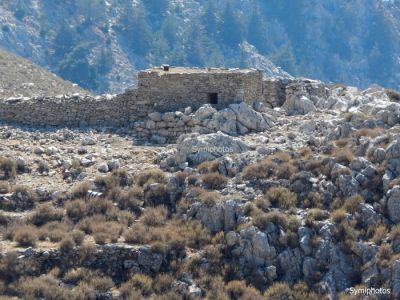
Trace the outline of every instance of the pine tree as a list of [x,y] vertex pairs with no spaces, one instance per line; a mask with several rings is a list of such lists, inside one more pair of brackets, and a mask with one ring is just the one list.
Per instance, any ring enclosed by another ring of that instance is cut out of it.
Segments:
[[65,79],[69,80],[76,83],[85,88],[89,89],[94,90],[98,88],[98,76],[96,68],[89,62],[88,58],[92,45],[88,43],[82,43],[77,46],[61,60],[57,68],[57,73],[61,75]]
[[25,16],[26,16],[28,11],[22,3],[18,3],[15,8],[14,15],[18,20],[22,21]]
[[55,55],[62,58],[67,53],[74,47],[77,41],[77,34],[75,30],[67,24],[63,22],[57,31],[55,36],[53,40],[53,46],[55,51]]
[[262,16],[259,11],[259,7],[254,7],[252,16],[251,16],[247,32],[248,32],[247,37],[248,42],[256,47],[261,53],[265,54],[268,50],[268,46],[267,39],[268,41],[267,32],[267,22]]
[[187,58],[187,64],[194,66],[204,66],[207,56],[205,51],[207,48],[206,41],[205,30],[198,20],[194,20],[193,22],[185,33],[185,51],[187,55],[186,60]]
[[106,21],[106,8],[105,1],[103,0],[77,0],[76,4],[77,10],[78,13],[83,15],[85,17],[89,24],[94,23],[102,22]]
[[284,70],[292,74],[297,74],[297,67],[295,57],[293,53],[292,47],[289,43],[280,47],[276,53],[270,58],[272,62],[278,66],[282,67]]
[[97,69],[99,74],[107,74],[111,71],[114,60],[113,58],[111,49],[103,47],[101,50],[101,51],[96,64],[97,65]]
[[163,23],[161,29],[161,31],[164,37],[170,46],[173,47],[178,42],[179,34],[179,29],[178,22],[175,16],[173,15],[168,15],[164,22]]
[[215,11],[215,7],[212,0],[210,0],[206,3],[205,7],[204,12],[202,15],[201,20],[208,35],[212,36],[216,34],[217,28],[217,16]]
[[219,33],[220,41],[226,45],[233,48],[237,48],[242,41],[241,25],[238,18],[233,11],[232,6],[229,0],[226,7],[219,24]]
[[153,36],[152,49],[150,55],[150,59],[149,63],[153,65],[160,65],[166,63],[170,63],[168,60],[168,56],[170,49],[168,43],[164,37],[160,32],[158,32]]
[[167,0],[144,0],[143,3],[145,6],[147,11],[152,14],[159,15],[164,15],[166,12],[169,6],[169,1]]
[[151,46],[151,32],[148,24],[146,18],[146,13],[144,7],[140,4],[135,8],[129,3],[127,7],[125,7],[124,13],[119,21],[123,28],[122,32],[127,39],[130,47],[136,55],[145,55],[149,53]]

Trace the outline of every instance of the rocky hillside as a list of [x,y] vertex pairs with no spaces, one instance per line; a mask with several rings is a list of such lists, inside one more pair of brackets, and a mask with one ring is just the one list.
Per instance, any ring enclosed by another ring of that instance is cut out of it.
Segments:
[[90,94],[89,92],[84,90],[71,82],[65,81],[49,71],[42,68],[34,64],[29,61],[7,51],[0,49],[0,98],[21,97],[47,96],[63,94],[72,94],[76,93],[85,94]]
[[134,84],[136,70],[164,63],[186,66],[254,66],[264,70],[270,75],[289,76],[283,70],[293,75],[347,84],[364,88],[374,83],[388,87],[399,88],[400,63],[398,57],[400,41],[399,22],[400,6],[398,0],[385,1],[381,0],[354,1],[336,0],[319,1],[299,0],[294,5],[292,0],[217,0],[203,1],[193,0],[181,1],[159,0],[136,1],[120,0],[63,0],[55,2],[48,0],[20,0],[16,1],[1,1],[0,6],[0,45],[5,48],[50,69],[57,74],[86,88],[100,92],[110,91],[119,92]]
[[[151,113],[147,119],[114,130],[101,128],[44,130],[0,125],[0,293],[5,296],[26,299],[268,299],[276,300],[331,299],[372,299],[362,294],[377,291],[381,294],[377,299],[399,299],[400,295],[400,110],[400,93],[375,87],[364,90],[300,79],[292,93],[287,93],[282,105],[271,109],[259,102],[255,109],[242,103],[217,111],[208,104],[194,112],[189,108],[177,112]],[[166,139],[153,140],[161,145],[138,145],[135,139],[140,131],[160,138],[186,123],[194,125],[192,133],[179,136],[176,144],[162,146]]]

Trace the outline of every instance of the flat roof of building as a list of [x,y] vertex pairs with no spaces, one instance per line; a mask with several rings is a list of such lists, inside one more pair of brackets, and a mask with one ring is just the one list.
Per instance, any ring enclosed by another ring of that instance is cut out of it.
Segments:
[[205,68],[183,67],[169,67],[168,71],[164,70],[163,66],[159,67],[154,67],[147,69],[141,72],[151,73],[168,74],[196,74],[219,73],[228,73],[226,74],[235,73],[244,73],[257,72],[258,70],[251,68],[242,69],[238,68]]

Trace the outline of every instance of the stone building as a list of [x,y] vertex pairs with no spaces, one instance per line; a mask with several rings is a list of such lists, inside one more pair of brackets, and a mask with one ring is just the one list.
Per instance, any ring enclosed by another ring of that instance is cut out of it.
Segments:
[[258,101],[270,108],[280,107],[289,99],[297,98],[297,94],[305,94],[313,101],[313,96],[327,97],[329,89],[323,83],[306,79],[262,78],[262,71],[253,69],[184,68],[164,66],[138,72],[138,88],[116,95],[109,95],[95,96],[74,94],[45,97],[17,98],[0,99],[0,122],[21,124],[31,126],[47,127],[64,126],[78,127],[95,126],[110,126],[121,127],[147,120],[149,115],[154,112],[164,113],[169,112],[183,111],[187,106],[195,110],[207,103],[211,104],[217,109],[227,108],[234,103],[244,102],[252,106]]
[[217,108],[227,107],[229,104],[243,102],[250,104],[262,98],[262,72],[255,69],[243,69],[183,68],[164,66],[162,67],[152,68],[139,72],[138,77],[138,86],[137,93],[139,98],[142,97],[153,100],[154,110],[161,112],[174,111],[189,106],[195,109],[207,103],[211,104]]

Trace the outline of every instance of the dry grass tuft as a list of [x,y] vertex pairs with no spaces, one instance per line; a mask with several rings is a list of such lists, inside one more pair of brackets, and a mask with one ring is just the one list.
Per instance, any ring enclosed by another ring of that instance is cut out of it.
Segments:
[[350,148],[337,148],[332,151],[332,156],[335,157],[335,158],[337,162],[345,165],[349,165],[355,158],[355,156],[353,152]]
[[34,212],[32,213],[28,219],[29,222],[37,226],[41,226],[49,222],[56,221],[61,221],[64,215],[63,210],[54,208],[52,204],[46,203],[47,204],[43,204],[36,208]]
[[214,173],[203,174],[202,178],[203,183],[207,186],[208,189],[216,190],[220,190],[226,187],[226,186],[228,182],[228,178],[218,173],[214,172]]
[[31,225],[22,225],[15,228],[15,229],[12,234],[13,240],[16,241],[19,246],[24,247],[34,247],[36,246],[37,238],[38,240],[37,228]]
[[219,202],[221,197],[220,193],[216,192],[211,192],[205,191],[200,194],[199,195],[198,199],[202,202],[206,204],[208,206],[212,206]]
[[143,223],[144,225],[149,226],[161,226],[165,225],[167,218],[168,214],[168,210],[166,207],[162,206],[158,206],[154,208],[150,207],[145,209],[140,219]]
[[0,156],[0,179],[5,179],[5,180],[9,179],[13,179],[16,177],[17,171],[17,165],[15,160],[7,157]]
[[271,187],[267,192],[265,196],[266,198],[273,206],[278,207],[284,209],[290,209],[288,208],[296,207],[297,199],[297,195],[286,188],[282,187]]
[[197,166],[198,171],[202,174],[218,172],[219,162],[215,160],[213,161],[205,161]]
[[143,187],[145,184],[150,183],[165,183],[166,181],[166,177],[165,173],[158,169],[150,169],[152,170],[147,170],[142,172],[136,176],[136,181],[138,185]]
[[83,182],[79,183],[73,187],[71,194],[72,199],[82,198],[87,196],[88,191],[92,188],[92,184],[88,182]]

